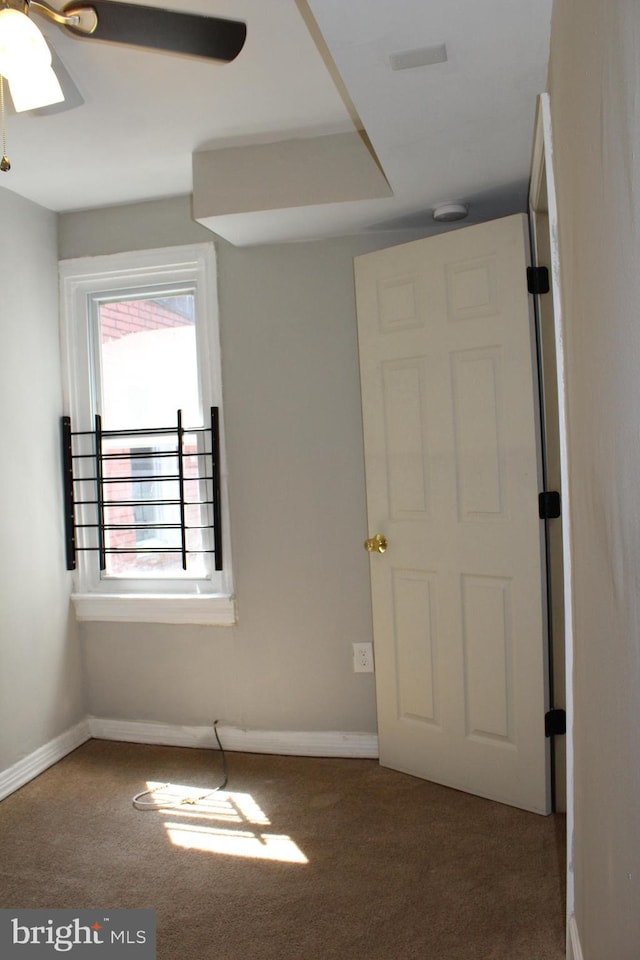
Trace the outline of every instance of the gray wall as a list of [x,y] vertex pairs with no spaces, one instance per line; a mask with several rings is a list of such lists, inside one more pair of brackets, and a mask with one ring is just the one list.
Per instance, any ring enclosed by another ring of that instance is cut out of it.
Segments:
[[559,214],[560,259],[566,329],[569,455],[574,586],[575,831],[573,859],[575,874],[575,917],[584,960],[636,960],[640,954],[640,834],[637,823],[640,804],[640,165],[640,113],[638,109],[638,52],[640,48],[640,8],[635,0],[555,0],[552,30],[550,85]]
[[85,715],[79,643],[69,609],[70,577],[66,572],[63,547],[59,423],[62,411],[57,302],[56,216],[4,189],[0,193],[0,220],[4,237],[0,268],[0,407],[3,425],[0,479],[0,771],[12,765],[80,721]]
[[[368,559],[362,545],[367,534],[352,256],[394,242],[397,237],[241,248],[217,241],[225,419],[230,480],[231,533],[239,620],[235,628],[82,624],[90,713],[102,717],[197,725],[209,723],[213,717],[251,729],[376,731],[374,677],[352,672],[352,642],[372,639]],[[62,216],[59,221],[61,258],[213,239],[213,235],[190,221],[188,199],[178,199]]]

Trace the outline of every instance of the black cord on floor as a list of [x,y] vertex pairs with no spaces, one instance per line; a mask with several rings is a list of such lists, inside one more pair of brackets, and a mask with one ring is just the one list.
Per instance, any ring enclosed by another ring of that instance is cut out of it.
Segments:
[[187,797],[173,803],[156,800],[147,800],[143,799],[169,787],[171,783],[166,783],[160,786],[140,793],[133,797],[132,803],[135,809],[143,811],[166,809],[195,804],[204,800],[213,794],[226,788],[228,781],[228,770],[226,754],[222,745],[217,728],[219,721],[215,720],[213,724],[213,731],[222,757],[223,779],[219,785],[206,793],[195,797]]

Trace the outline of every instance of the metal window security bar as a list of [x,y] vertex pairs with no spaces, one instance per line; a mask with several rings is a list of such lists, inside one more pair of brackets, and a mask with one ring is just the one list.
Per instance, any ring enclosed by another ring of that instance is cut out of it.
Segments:
[[[175,426],[145,429],[103,430],[100,415],[95,415],[95,426],[93,431],[73,431],[70,416],[61,418],[64,485],[64,509],[67,570],[76,570],[78,551],[97,552],[101,572],[107,568],[107,555],[128,554],[180,554],[183,571],[188,570],[188,557],[192,554],[213,554],[215,571],[223,570],[221,510],[219,412],[217,407],[211,407],[209,427],[185,428],[182,422],[182,411],[178,410]],[[176,531],[177,546],[146,545],[149,531]],[[132,545],[112,545],[113,532],[132,531],[137,542]],[[150,519],[147,509],[176,511],[177,522]],[[117,508],[128,513],[130,520],[115,522],[109,517]],[[189,541],[190,531],[201,531],[202,545],[193,548]],[[153,468],[164,458],[172,471],[158,474]],[[198,516],[205,522],[191,523],[189,508],[197,508]],[[113,440],[122,440],[126,449],[110,452]],[[196,449],[189,449],[184,440],[196,437]],[[187,496],[187,488],[196,485],[199,496]],[[118,497],[117,489],[128,490],[129,496]],[[154,437],[163,445],[159,450],[153,447]],[[124,471],[114,470],[113,464],[123,465]],[[135,449],[136,440],[146,445]],[[150,469],[145,472],[144,466],[148,461]],[[139,494],[144,484],[146,494]]]

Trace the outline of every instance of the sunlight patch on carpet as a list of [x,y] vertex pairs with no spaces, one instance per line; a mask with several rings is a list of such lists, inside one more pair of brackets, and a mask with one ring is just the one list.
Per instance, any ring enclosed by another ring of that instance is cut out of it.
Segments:
[[252,833],[241,831],[227,831],[211,828],[187,826],[183,824],[174,824],[167,822],[165,828],[172,843],[185,849],[221,854],[290,863],[308,863],[307,859],[295,842],[285,835],[274,835],[263,833]]
[[261,828],[271,826],[269,818],[250,794],[224,791],[210,792],[189,786],[149,782],[148,787],[153,793],[153,801],[158,804],[158,811],[168,817],[164,824],[167,835],[172,844],[184,849],[224,855],[292,863],[305,864],[310,862],[290,836],[266,832]]

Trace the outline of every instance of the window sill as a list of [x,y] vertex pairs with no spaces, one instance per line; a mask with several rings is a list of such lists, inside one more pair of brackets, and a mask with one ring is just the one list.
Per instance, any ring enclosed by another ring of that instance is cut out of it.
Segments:
[[235,599],[231,597],[216,595],[199,595],[195,596],[175,595],[162,595],[84,594],[72,594],[77,621],[130,622],[231,626],[236,623]]

